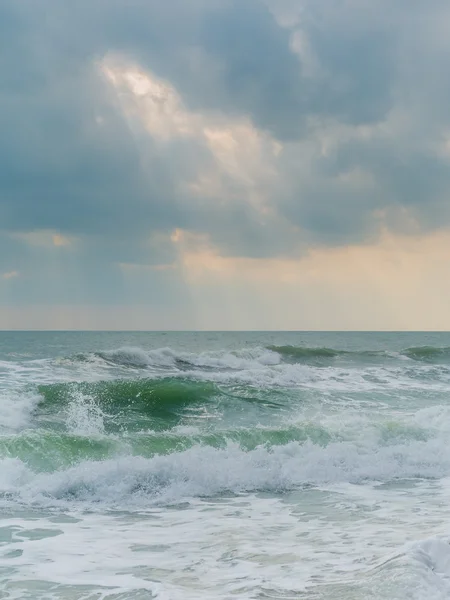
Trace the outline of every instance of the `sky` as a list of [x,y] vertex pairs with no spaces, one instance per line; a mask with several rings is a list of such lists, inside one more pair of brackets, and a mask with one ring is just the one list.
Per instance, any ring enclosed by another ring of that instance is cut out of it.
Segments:
[[0,0],[0,329],[431,330],[450,330],[450,3],[442,0],[118,0]]

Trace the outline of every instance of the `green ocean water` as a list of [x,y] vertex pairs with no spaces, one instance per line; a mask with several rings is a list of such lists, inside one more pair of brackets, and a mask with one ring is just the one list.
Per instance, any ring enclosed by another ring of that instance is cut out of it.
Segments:
[[70,332],[0,332],[0,598],[199,598],[343,598],[450,598],[450,553],[448,520],[450,511],[450,333],[392,333],[206,332],[202,333]]

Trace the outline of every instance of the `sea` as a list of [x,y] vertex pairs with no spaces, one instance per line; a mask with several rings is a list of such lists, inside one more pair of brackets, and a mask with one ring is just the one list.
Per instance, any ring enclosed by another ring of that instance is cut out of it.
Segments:
[[0,332],[0,599],[66,600],[295,600],[442,600],[450,598],[450,333],[181,332]]

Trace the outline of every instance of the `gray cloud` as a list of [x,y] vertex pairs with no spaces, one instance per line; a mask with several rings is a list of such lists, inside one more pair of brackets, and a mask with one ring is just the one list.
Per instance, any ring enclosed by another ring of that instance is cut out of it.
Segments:
[[[156,265],[172,263],[177,254],[167,235],[177,227],[208,235],[224,254],[258,257],[291,255],[311,243],[332,245],[373,240],[380,225],[379,211],[385,211],[388,226],[401,229],[402,224],[388,215],[403,207],[410,211],[424,229],[449,225],[450,160],[442,149],[450,125],[449,86],[446,70],[450,48],[442,23],[450,19],[444,0],[432,0],[425,11],[421,2],[352,2],[320,0],[302,2],[299,19],[283,27],[277,20],[277,10],[260,0],[174,0],[169,4],[154,0],[44,0],[38,4],[22,0],[3,0],[0,6],[0,212],[2,269],[26,271],[39,288],[33,272],[53,260],[55,249],[31,249],[5,233],[50,230],[78,237],[78,250],[60,250],[57,271],[86,279],[84,299],[91,297],[100,302],[122,287],[119,263]],[[278,172],[278,179],[266,187],[272,210],[263,214],[247,201],[248,189],[228,175],[221,175],[225,203],[212,196],[199,198],[188,186],[203,171],[215,167],[215,159],[204,140],[178,137],[161,144],[126,118],[95,64],[108,53],[116,53],[138,63],[176,86],[188,111],[214,111],[229,119],[249,118],[257,128],[283,143],[283,151],[269,166]],[[175,272],[153,272],[146,294],[168,298],[177,276]],[[14,280],[17,298],[24,294],[26,283]],[[63,300],[68,294],[58,286],[51,292]],[[367,179],[355,184],[353,172],[362,172]],[[331,151],[321,152],[324,137],[331,145]],[[300,36],[304,47],[296,48],[295,36]]]

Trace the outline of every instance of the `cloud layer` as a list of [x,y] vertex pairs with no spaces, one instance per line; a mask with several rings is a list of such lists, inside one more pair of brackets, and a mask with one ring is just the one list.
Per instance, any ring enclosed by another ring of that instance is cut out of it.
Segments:
[[228,260],[302,261],[317,249],[376,245],[383,235],[427,236],[450,226],[450,84],[446,72],[450,47],[450,7],[442,0],[422,2],[355,0],[174,0],[167,4],[154,0],[44,0],[38,4],[22,0],[3,0],[0,6],[0,300],[3,305],[53,304],[130,305],[137,300],[150,306],[166,305],[175,311],[192,292],[184,254],[212,252]]

